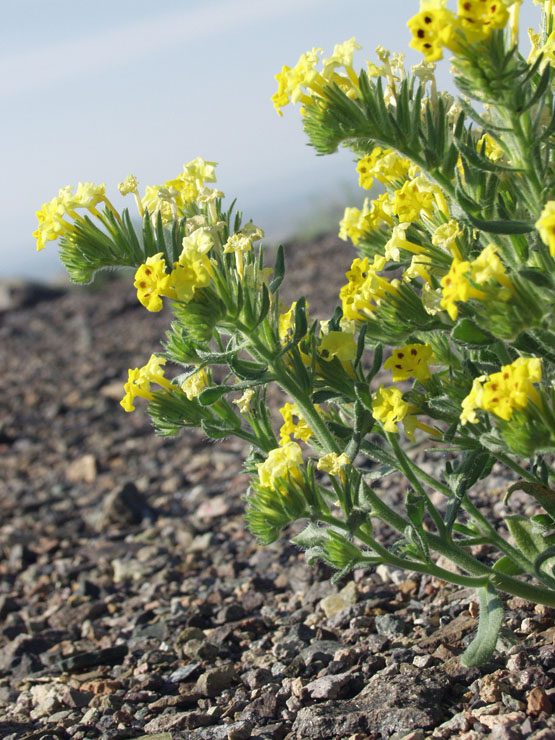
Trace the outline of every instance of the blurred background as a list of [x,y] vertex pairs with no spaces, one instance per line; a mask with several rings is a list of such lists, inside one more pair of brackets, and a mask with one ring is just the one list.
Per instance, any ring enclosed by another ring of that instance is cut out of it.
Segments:
[[[293,67],[300,54],[317,45],[329,57],[335,44],[355,36],[363,48],[355,57],[355,69],[364,66],[366,60],[376,61],[375,48],[380,44],[394,51],[406,51],[409,66],[422,58],[407,47],[411,38],[405,22],[420,9],[417,0],[264,0],[160,0],[98,0],[93,4],[71,0],[22,0],[3,4],[3,22],[0,28],[0,139],[2,145],[0,231],[1,276],[50,280],[63,271],[54,241],[37,255],[32,234],[36,227],[35,211],[62,187],[82,181],[104,182],[114,205],[123,206],[116,186],[129,172],[139,177],[141,193],[147,184],[160,184],[181,172],[183,163],[197,156],[218,162],[218,186],[229,199],[238,198],[238,207],[264,229],[270,242],[329,228],[346,204],[360,204],[364,194],[358,188],[351,154],[346,151],[317,159],[304,136],[298,107],[288,106],[280,119],[269,100],[276,89],[275,75],[285,63]],[[536,19],[538,9],[528,0],[522,9],[522,35]],[[449,61],[442,61],[438,76],[442,87],[448,86]]]

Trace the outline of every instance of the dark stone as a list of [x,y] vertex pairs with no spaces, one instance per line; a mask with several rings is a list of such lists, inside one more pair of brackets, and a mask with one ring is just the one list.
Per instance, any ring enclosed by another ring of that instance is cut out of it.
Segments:
[[113,491],[105,497],[103,504],[105,522],[127,526],[140,524],[145,519],[153,523],[156,518],[156,512],[149,504],[145,497],[137,488],[133,482],[127,482],[120,488]]
[[233,603],[223,607],[215,614],[214,621],[218,624],[225,624],[229,622],[235,622],[241,619],[245,616],[245,609],[241,604]]
[[67,671],[80,670],[94,666],[107,665],[112,665],[121,662],[128,652],[127,645],[121,644],[112,647],[89,652],[84,652],[76,653],[59,661],[59,666],[62,671]]
[[336,651],[344,647],[341,643],[327,640],[317,641],[302,649],[300,655],[307,667],[316,661],[320,661],[327,665],[332,659]]
[[264,668],[255,668],[243,673],[240,677],[245,686],[252,690],[262,687],[270,682],[273,677],[271,672]]
[[448,688],[448,681],[443,675],[435,676],[424,670],[420,670],[418,682],[411,676],[405,675],[391,676],[376,676],[356,698],[345,701],[335,700],[300,709],[293,726],[293,731],[301,738],[313,738],[342,737],[357,733],[369,734],[378,733],[385,738],[394,733],[408,733],[413,730],[433,728],[444,719],[442,700]]
[[16,600],[3,594],[0,598],[0,620],[4,620],[9,613],[17,611],[19,608],[18,604]]
[[393,638],[407,634],[410,629],[410,625],[399,616],[388,614],[383,614],[375,616],[375,621],[376,631],[380,634],[390,638]]
[[175,670],[168,676],[168,681],[172,683],[177,683],[191,679],[197,678],[200,673],[202,668],[200,663],[196,662],[192,662]]
[[21,661],[24,655],[30,655],[37,656],[46,651],[50,648],[52,643],[48,640],[38,636],[31,636],[27,634],[20,634],[0,650],[0,670],[13,670]]

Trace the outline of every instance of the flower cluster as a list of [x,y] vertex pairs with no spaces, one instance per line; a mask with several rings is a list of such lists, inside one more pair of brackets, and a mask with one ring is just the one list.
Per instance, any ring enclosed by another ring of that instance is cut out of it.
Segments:
[[[323,59],[321,70],[316,69],[323,51],[319,48],[313,48],[310,52],[303,53],[294,67],[283,66],[282,71],[275,76],[278,83],[278,91],[271,97],[275,108],[279,115],[283,115],[281,111],[289,102],[311,104],[313,95],[320,95],[325,85],[335,83],[351,94],[356,94],[358,90],[358,79],[353,69],[353,55],[355,50],[360,48],[354,37],[344,43],[335,45],[333,53],[330,57]],[[346,74],[340,74],[337,70],[342,68]]]
[[480,376],[474,380],[472,389],[462,402],[461,420],[463,424],[469,423],[478,423],[477,409],[482,409],[489,412],[506,421],[510,420],[515,409],[524,409],[531,401],[537,405],[541,405],[538,393],[533,384],[541,381],[541,361],[537,358],[528,358],[520,357],[512,363],[504,366],[500,370],[490,375]]
[[498,2],[489,2],[485,0],[458,0],[458,13],[456,14],[446,8],[447,0],[421,0],[419,13],[410,19],[407,24],[413,36],[410,46],[423,53],[427,62],[442,59],[444,47],[456,53],[459,49],[457,32],[463,31],[468,40],[472,42],[487,38],[493,30],[505,27],[510,18],[509,7],[515,4],[520,4],[520,0],[498,0]]
[[81,215],[77,213],[77,208],[84,208],[94,215],[98,215],[97,205],[106,200],[105,185],[95,185],[89,181],[85,183],[79,183],[75,192],[71,186],[63,187],[51,201],[43,204],[40,210],[36,212],[39,224],[33,235],[37,240],[37,250],[39,251],[45,247],[47,241],[53,241],[72,230],[72,223],[66,220],[64,216],[77,220],[83,219]]

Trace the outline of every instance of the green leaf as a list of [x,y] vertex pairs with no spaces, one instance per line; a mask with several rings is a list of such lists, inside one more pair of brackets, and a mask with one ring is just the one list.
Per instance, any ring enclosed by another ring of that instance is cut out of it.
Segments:
[[250,329],[255,330],[266,317],[270,308],[270,299],[269,292],[267,287],[264,283],[262,286],[262,297],[261,304],[258,311],[258,315],[254,324]]
[[[406,497],[405,506],[406,511],[411,524],[412,536],[410,539],[411,544],[416,545],[425,559],[429,562],[429,549],[426,534],[423,525],[423,520],[426,504],[423,496],[418,495],[414,490],[408,489]],[[405,536],[408,536],[405,530]]]
[[514,514],[509,515],[504,518],[510,532],[518,548],[525,556],[529,560],[533,562],[545,549],[543,537],[539,532],[537,526],[527,518],[520,515]]
[[522,574],[524,572],[522,568],[516,564],[513,560],[506,555],[504,555],[496,561],[493,566],[494,570],[507,575],[514,576]]
[[467,318],[462,318],[457,324],[451,332],[452,337],[458,341],[474,347],[479,347],[494,343],[495,339],[492,335],[478,327],[473,321]]
[[235,355],[228,358],[228,363],[230,368],[239,379],[246,380],[250,379],[255,380],[262,378],[267,371],[267,365],[250,361],[242,360]]
[[531,282],[538,287],[549,288],[553,288],[553,280],[551,275],[545,273],[545,272],[538,269],[530,268],[520,270],[518,274]]
[[530,481],[521,480],[511,485],[508,490],[504,498],[504,504],[506,505],[514,491],[521,490],[533,497],[545,510],[554,522],[555,520],[555,492],[548,487],[539,483],[534,483]]
[[478,629],[474,638],[460,658],[461,664],[466,667],[470,667],[482,665],[490,659],[494,652],[503,619],[503,605],[497,593],[491,584],[477,590],[480,605]]
[[550,546],[537,556],[533,565],[536,576],[540,579],[545,575],[544,571],[540,570],[544,564],[548,566],[548,575],[551,576],[555,575],[553,571],[555,563],[555,546]]
[[467,216],[472,225],[476,228],[488,233],[513,235],[516,234],[523,234],[532,232],[535,228],[534,223],[526,221],[512,220],[500,220],[496,221],[484,220],[475,217],[467,212]]
[[227,393],[231,392],[234,388],[223,385],[221,386],[214,386],[203,389],[197,398],[199,402],[202,406],[210,406],[222,398]]
[[376,462],[390,466],[391,468],[398,469],[399,463],[395,457],[378,445],[368,440],[364,440],[361,445],[361,451],[368,457]]
[[211,421],[203,419],[200,425],[206,435],[211,438],[216,440],[223,439],[232,435],[236,432],[236,427],[233,427],[218,419]]
[[291,540],[294,544],[305,549],[307,549],[322,545],[327,539],[327,529],[319,526],[312,522],[307,525],[305,529],[297,535]]
[[280,244],[278,248],[273,273],[273,277],[269,287],[272,294],[275,294],[282,282],[285,274],[285,265],[283,245]]

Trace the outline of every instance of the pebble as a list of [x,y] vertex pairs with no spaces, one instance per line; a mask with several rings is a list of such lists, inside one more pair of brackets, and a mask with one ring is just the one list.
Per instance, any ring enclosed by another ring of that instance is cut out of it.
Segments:
[[358,597],[356,585],[353,581],[350,581],[342,590],[335,594],[331,594],[320,601],[320,606],[328,619],[334,616],[340,611],[349,607],[356,603]]
[[230,686],[237,678],[235,669],[233,665],[227,664],[208,670],[198,678],[196,685],[198,691],[203,695],[209,697],[213,697],[219,695],[222,691]]

